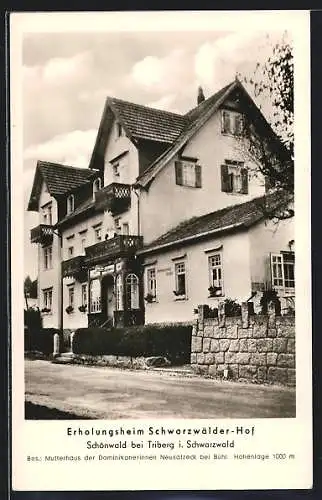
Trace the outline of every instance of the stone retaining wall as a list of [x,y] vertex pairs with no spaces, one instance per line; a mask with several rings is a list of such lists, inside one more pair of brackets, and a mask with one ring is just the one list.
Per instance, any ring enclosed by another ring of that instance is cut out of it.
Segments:
[[248,303],[242,303],[242,313],[240,317],[226,317],[223,302],[218,307],[218,318],[209,318],[210,311],[208,306],[202,305],[198,306],[198,319],[194,324],[192,333],[191,364],[196,372],[212,377],[239,380],[247,380],[260,383],[278,383],[295,386],[295,318],[287,316],[276,316],[275,306],[270,303],[267,316],[250,314],[251,309]]

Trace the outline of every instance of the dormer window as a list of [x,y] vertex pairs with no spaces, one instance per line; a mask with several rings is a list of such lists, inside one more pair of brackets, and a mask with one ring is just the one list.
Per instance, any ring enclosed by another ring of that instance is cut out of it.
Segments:
[[50,202],[48,203],[42,207],[42,223],[46,225],[52,225],[52,202]]
[[71,214],[74,210],[74,195],[69,195],[67,199],[67,215]]
[[93,198],[95,201],[95,193],[101,189],[101,180],[102,179],[98,178],[94,180],[93,185]]
[[222,110],[222,133],[225,134],[238,136],[242,135],[244,122],[243,121],[243,115],[238,112],[230,110]]

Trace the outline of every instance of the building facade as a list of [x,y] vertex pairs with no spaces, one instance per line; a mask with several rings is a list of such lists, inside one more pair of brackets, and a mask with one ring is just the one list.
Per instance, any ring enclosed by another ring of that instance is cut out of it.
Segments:
[[275,225],[267,219],[267,208],[278,206],[276,194],[267,195],[267,184],[258,169],[258,158],[250,152],[244,132],[246,123],[259,123],[261,137],[276,146],[277,139],[240,83],[236,80],[184,115],[154,109],[113,98],[107,98],[89,166],[84,169],[38,161],[28,209],[39,212],[39,225],[31,231],[31,241],[38,245],[38,294],[44,325],[71,330],[92,325],[103,326],[192,320],[194,308],[201,302],[213,306],[225,298],[245,301],[270,287],[277,290],[286,308],[294,296],[294,240],[292,219]]

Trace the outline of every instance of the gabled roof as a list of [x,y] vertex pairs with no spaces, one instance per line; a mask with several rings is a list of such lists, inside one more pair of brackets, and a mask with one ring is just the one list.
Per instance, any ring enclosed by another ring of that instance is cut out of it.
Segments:
[[270,195],[259,197],[247,202],[226,207],[199,217],[194,217],[181,223],[164,234],[136,253],[140,254],[151,253],[166,248],[180,245],[211,236],[214,233],[222,233],[239,229],[245,229],[266,218],[276,210],[280,206],[286,203],[285,199],[282,199],[280,193],[275,193]]
[[114,119],[121,123],[128,137],[135,143],[140,139],[153,141],[171,145],[175,139],[179,136],[186,125],[187,121],[184,115],[174,113],[133,103],[113,97],[107,97],[100,124],[90,163],[90,168],[94,167],[97,155],[103,155],[105,150],[110,130]]
[[91,182],[97,176],[99,172],[95,170],[75,167],[44,161],[38,161],[34,178],[34,181],[27,210],[33,211],[38,209],[38,201],[43,180],[45,182],[49,192],[49,194],[55,198],[68,193],[87,183]]
[[227,97],[231,91],[240,86],[243,88],[239,81],[236,80],[225,87],[203,102],[198,106],[190,111],[185,115],[186,124],[181,133],[169,148],[138,177],[137,182],[137,186],[147,187],[158,173],[180,150],[187,142],[201,127],[219,107]]
[[172,144],[175,139],[180,135],[186,123],[185,117],[179,114],[174,113],[145,106],[136,104],[116,98],[108,98],[108,102],[126,129],[132,137],[137,138],[151,140],[159,142]]

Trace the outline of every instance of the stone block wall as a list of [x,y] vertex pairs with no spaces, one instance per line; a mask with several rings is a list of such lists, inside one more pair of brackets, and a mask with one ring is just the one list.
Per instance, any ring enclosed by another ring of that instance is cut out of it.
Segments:
[[218,309],[218,318],[209,318],[210,311],[208,306],[202,305],[198,306],[198,319],[194,324],[192,334],[191,359],[191,365],[196,372],[211,377],[235,380],[244,380],[262,383],[279,383],[285,385],[295,386],[295,318],[287,316],[276,316],[275,305],[270,303],[267,316],[251,314],[252,309],[249,303],[242,303],[241,317],[226,317],[223,302]]

